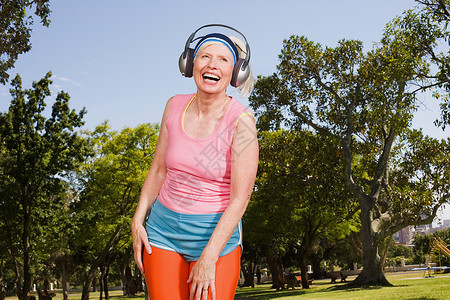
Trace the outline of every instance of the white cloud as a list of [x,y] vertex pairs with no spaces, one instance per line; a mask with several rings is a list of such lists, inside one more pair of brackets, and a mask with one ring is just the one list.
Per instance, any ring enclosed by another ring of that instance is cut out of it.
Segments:
[[[55,81],[60,81],[69,83],[78,87],[84,88],[83,87],[79,82],[78,82],[69,78],[61,76],[54,74],[53,73],[52,78]],[[62,87],[57,84],[54,85],[58,87],[59,88],[61,88]]]

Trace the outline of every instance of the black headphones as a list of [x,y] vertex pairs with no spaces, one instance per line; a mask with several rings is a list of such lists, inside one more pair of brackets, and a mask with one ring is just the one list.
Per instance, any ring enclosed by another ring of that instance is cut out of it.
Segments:
[[179,59],[179,69],[183,76],[188,77],[193,77],[193,67],[194,53],[195,49],[189,47],[192,42],[198,39],[200,39],[203,37],[194,38],[197,32],[202,29],[206,27],[210,27],[214,26],[223,27],[230,29],[238,33],[243,37],[246,44],[246,55],[244,59],[238,58],[233,70],[232,78],[230,84],[234,87],[239,87],[242,83],[246,81],[250,74],[249,62],[250,60],[250,48],[246,38],[242,33],[232,27],[226,25],[218,24],[208,24],[210,25],[205,25],[199,28],[190,35],[185,45],[185,48]]

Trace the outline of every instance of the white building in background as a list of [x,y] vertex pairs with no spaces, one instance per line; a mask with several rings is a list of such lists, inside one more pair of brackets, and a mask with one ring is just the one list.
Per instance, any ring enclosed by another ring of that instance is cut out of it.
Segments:
[[413,235],[412,226],[409,226],[402,229],[393,235],[395,242],[399,244],[410,245],[412,242]]
[[432,224],[416,226],[411,226],[404,228],[393,235],[393,237],[396,243],[401,244],[409,245],[412,244],[413,237],[418,234],[422,235],[434,233],[434,232],[445,229],[450,228],[450,220],[443,220],[440,226],[435,227],[434,228]]
[[443,227],[443,229],[445,229],[450,228],[450,220],[443,220],[443,223],[441,227]]
[[432,224],[429,224],[425,225],[419,225],[414,227],[414,231],[416,234],[419,233],[425,234],[430,232],[431,231],[433,227],[432,228]]

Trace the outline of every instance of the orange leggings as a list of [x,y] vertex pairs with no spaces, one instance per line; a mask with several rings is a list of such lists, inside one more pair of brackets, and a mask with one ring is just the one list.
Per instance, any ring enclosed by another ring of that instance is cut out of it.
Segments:
[[[189,284],[187,284],[189,273],[196,262],[189,263],[181,255],[175,252],[152,247],[152,254],[149,255],[145,250],[143,258],[145,273],[144,274],[150,299],[153,300],[185,300],[189,299]],[[216,264],[216,274],[215,278],[216,300],[233,300],[240,273],[240,263],[241,247],[238,247],[230,253],[219,258]],[[208,299],[212,299],[211,288],[208,294]]]

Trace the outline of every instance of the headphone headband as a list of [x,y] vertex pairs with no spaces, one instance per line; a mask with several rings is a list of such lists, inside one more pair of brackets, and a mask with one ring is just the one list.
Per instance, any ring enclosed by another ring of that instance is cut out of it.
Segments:
[[243,38],[246,45],[246,53],[245,62],[246,60],[245,68],[250,60],[250,48],[247,40],[244,34],[243,34],[238,30],[230,26],[222,24],[208,24],[200,27],[191,34],[187,41],[185,45],[185,49],[183,53],[184,54],[186,54],[188,48],[189,49],[190,44],[194,41],[194,38],[197,32],[204,28],[209,27],[222,27],[227,28],[236,32],[240,34]]

